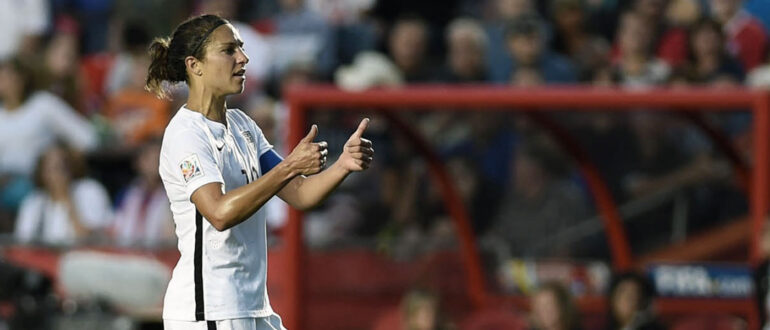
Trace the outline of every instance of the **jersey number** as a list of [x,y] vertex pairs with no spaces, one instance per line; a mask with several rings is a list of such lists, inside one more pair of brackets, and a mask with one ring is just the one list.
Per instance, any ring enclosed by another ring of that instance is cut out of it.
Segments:
[[257,176],[257,172],[255,168],[253,166],[249,174],[246,169],[242,169],[241,171],[244,176],[245,176],[246,180],[246,184],[248,184],[252,182]]

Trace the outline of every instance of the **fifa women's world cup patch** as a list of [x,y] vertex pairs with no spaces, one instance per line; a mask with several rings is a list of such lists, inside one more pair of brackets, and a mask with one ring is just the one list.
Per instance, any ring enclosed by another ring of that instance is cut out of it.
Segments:
[[180,164],[180,168],[185,182],[188,182],[193,179],[199,176],[202,176],[203,174],[197,154],[192,154],[183,160]]

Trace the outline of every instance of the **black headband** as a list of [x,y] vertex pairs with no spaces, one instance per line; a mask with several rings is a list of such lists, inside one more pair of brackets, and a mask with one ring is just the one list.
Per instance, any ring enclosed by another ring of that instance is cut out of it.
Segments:
[[220,20],[215,23],[203,36],[197,44],[193,50],[194,51],[190,54],[194,56],[202,46],[205,41],[213,31],[217,28],[222,25],[227,24],[227,21],[223,20]]

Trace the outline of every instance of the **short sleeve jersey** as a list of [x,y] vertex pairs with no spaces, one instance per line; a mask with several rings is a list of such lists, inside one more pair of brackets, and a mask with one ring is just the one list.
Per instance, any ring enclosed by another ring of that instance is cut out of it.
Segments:
[[224,193],[252,182],[262,175],[258,158],[272,149],[256,123],[240,110],[230,108],[226,112],[226,125],[208,119],[201,113],[187,109],[183,106],[171,120],[165,131],[161,149],[159,171],[171,205],[181,256],[173,271],[164,302],[163,319],[192,321],[263,317],[273,314],[266,290],[267,259],[265,211],[263,207],[242,223],[220,232],[212,226],[191,201],[192,194],[201,186],[211,183],[220,183]]

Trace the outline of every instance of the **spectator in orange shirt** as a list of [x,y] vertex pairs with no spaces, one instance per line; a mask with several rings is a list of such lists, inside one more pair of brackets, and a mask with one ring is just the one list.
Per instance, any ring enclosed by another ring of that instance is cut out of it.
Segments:
[[134,24],[128,24],[123,35],[125,49],[117,58],[114,66],[108,77],[108,88],[109,93],[105,115],[113,128],[119,144],[129,148],[138,146],[149,139],[162,134],[169,120],[170,115],[169,111],[170,105],[168,101],[159,99],[143,89],[149,63],[146,49],[149,41],[149,37],[142,27]]

